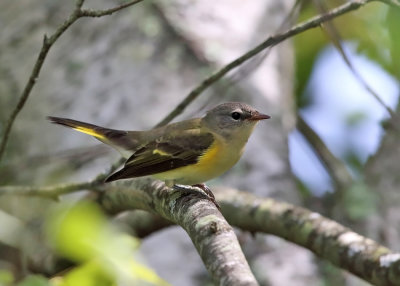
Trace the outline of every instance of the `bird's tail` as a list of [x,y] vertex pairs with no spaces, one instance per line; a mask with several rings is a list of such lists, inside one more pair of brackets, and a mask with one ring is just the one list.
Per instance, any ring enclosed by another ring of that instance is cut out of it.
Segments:
[[53,123],[68,127],[74,129],[78,131],[92,136],[104,143],[105,143],[114,147],[119,151],[126,150],[130,150],[136,146],[134,139],[128,137],[128,132],[126,131],[112,129],[106,128],[83,122],[75,120],[65,118],[55,117],[49,116],[48,119]]

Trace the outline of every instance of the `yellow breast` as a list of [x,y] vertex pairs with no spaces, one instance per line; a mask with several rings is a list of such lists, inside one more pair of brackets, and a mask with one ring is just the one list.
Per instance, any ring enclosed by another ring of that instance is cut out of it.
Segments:
[[192,165],[179,168],[154,175],[154,177],[163,180],[173,181],[173,183],[191,185],[205,182],[220,175],[231,168],[239,159],[242,153],[242,148],[239,150],[235,150],[238,148],[231,148],[225,144],[220,140],[216,140],[204,153],[199,159],[197,163]]

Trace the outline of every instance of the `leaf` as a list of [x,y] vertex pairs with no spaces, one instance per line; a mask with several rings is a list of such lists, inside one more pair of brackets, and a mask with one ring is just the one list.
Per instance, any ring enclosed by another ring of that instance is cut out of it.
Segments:
[[390,42],[390,46],[391,62],[393,66],[393,70],[395,75],[399,80],[400,76],[400,9],[392,8],[388,10],[386,20]]
[[136,261],[134,256],[135,252],[139,245],[139,241],[131,236],[123,233],[111,225],[96,204],[88,202],[80,202],[72,206],[62,206],[51,215],[48,224],[48,234],[56,249],[60,254],[80,264],[67,273],[64,277],[59,277],[52,281],[54,285],[67,286],[73,285],[104,286],[109,286],[122,284],[141,285],[169,285],[165,281],[158,277],[154,271]]
[[14,277],[12,272],[4,269],[0,269],[0,285],[8,285],[14,282]]
[[48,286],[50,285],[48,280],[44,277],[39,275],[31,275],[27,277],[24,280],[17,284],[19,286]]

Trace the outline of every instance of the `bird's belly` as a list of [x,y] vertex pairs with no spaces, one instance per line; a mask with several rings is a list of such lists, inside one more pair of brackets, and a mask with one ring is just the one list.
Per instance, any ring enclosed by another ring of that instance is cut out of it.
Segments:
[[172,183],[190,185],[203,183],[222,174],[228,170],[238,161],[241,156],[243,148],[232,150],[232,148],[226,148],[225,144],[221,143],[214,143],[199,159],[197,163],[189,166],[182,167],[168,171],[154,175],[155,178],[167,181],[172,181]]

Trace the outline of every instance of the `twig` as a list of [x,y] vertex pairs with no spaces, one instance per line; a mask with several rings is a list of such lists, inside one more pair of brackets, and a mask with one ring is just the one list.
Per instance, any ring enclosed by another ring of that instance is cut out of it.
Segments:
[[75,183],[63,184],[52,186],[37,187],[31,186],[0,186],[0,195],[9,195],[30,196],[34,196],[48,198],[56,199],[58,196],[82,190],[95,188],[99,183],[98,181],[92,180],[94,181]]
[[99,10],[83,9],[81,12],[81,16],[84,17],[101,17],[106,15],[110,15],[116,12],[126,8],[144,1],[145,0],[134,0],[113,8],[103,10]]
[[50,49],[60,36],[74,23],[80,18],[85,17],[100,17],[106,15],[110,15],[115,12],[143,1],[144,0],[138,0],[130,1],[122,5],[109,9],[96,11],[84,9],[81,8],[85,0],[78,0],[73,11],[67,20],[60,26],[56,30],[50,37],[44,36],[42,46],[30,76],[21,94],[16,107],[15,107],[6,123],[2,139],[0,145],[0,162],[3,157],[10,133],[14,122],[17,116],[24,106],[39,76],[42,67]]
[[234,60],[201,82],[201,84],[189,93],[165,118],[156,125],[158,127],[168,123],[178,115],[182,113],[185,108],[205,90],[220,79],[229,72],[267,48],[276,45],[289,38],[307,30],[320,26],[323,23],[346,13],[357,9],[369,2],[374,1],[375,0],[353,0],[331,10],[325,14],[319,15],[301,23],[280,34],[268,38],[263,42],[254,48],[238,58]]
[[[335,47],[338,51],[342,57],[347,66],[353,75],[361,84],[378,102],[381,106],[385,108],[391,117],[395,117],[395,112],[389,106],[385,104],[380,95],[375,91],[373,89],[364,79],[358,71],[354,66],[352,62],[348,56],[341,43],[341,37],[333,22],[327,21],[325,26],[322,27],[324,31],[325,31]],[[320,12],[325,12],[326,10],[323,4],[319,1],[314,1],[314,3],[317,7]]]
[[36,186],[38,187],[30,186],[0,186],[0,196],[5,195],[34,196],[56,199],[60,196],[66,194],[76,192],[83,190],[88,190],[97,191],[101,190],[104,180],[113,172],[120,166],[125,159],[121,158],[113,164],[109,169],[98,175],[92,180],[84,182],[72,183],[61,184],[53,186]]
[[333,154],[321,139],[317,133],[313,130],[303,118],[302,116],[298,115],[297,120],[297,128],[311,145],[319,158],[326,168],[333,180],[336,186],[336,190],[340,191],[340,190],[344,191],[346,189],[351,185],[353,181],[352,177],[345,164]]

